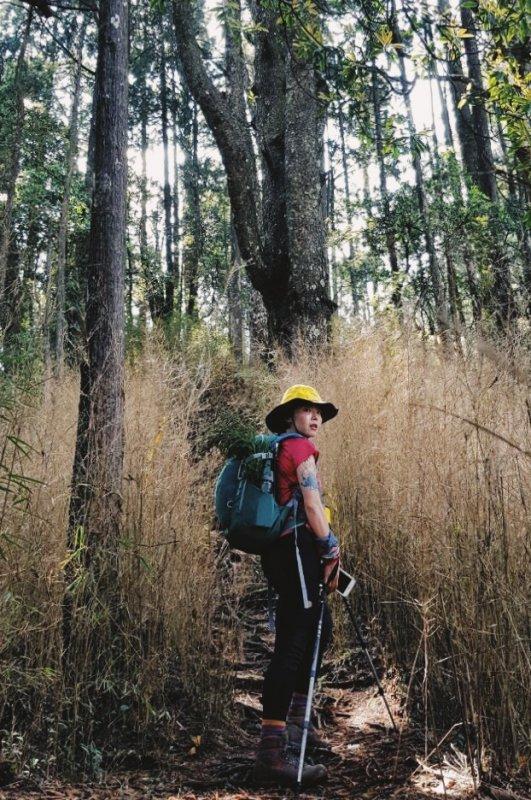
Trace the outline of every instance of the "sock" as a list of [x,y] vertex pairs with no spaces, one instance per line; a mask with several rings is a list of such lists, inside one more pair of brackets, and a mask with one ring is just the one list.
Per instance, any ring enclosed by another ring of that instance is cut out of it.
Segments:
[[300,693],[298,692],[294,692],[292,698],[288,717],[295,718],[299,718],[304,717],[307,701],[307,694]]
[[281,720],[272,720],[262,719],[261,737],[262,739],[269,736],[273,736],[281,734],[285,731],[286,727],[286,722]]

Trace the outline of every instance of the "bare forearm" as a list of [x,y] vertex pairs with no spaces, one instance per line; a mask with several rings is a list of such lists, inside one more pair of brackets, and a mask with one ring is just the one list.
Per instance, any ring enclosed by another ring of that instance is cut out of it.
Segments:
[[329,526],[323,506],[315,504],[311,506],[304,506],[308,524],[315,535],[320,538],[327,538],[329,531]]

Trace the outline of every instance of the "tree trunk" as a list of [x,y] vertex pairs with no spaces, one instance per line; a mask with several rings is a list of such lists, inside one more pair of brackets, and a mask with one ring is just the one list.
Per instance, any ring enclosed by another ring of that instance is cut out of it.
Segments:
[[288,225],[288,238],[291,272],[287,295],[278,298],[274,308],[267,312],[277,314],[275,330],[284,330],[283,341],[289,342],[299,332],[310,346],[324,345],[328,339],[330,318],[335,307],[329,298],[325,243],[325,229],[322,211],[318,128],[318,106],[315,70],[312,64],[297,58],[292,49],[288,57],[286,88],[286,209]]
[[17,372],[20,354],[19,339],[22,329],[22,317],[21,313],[22,297],[22,286],[20,278],[20,254],[14,242],[12,242],[8,254],[5,284],[6,289],[4,303],[5,324],[2,351],[2,363],[4,374],[12,375]]
[[400,271],[398,261],[394,223],[387,184],[387,172],[383,147],[381,107],[377,71],[373,60],[372,69],[372,96],[375,127],[375,140],[379,171],[380,194],[384,219],[385,238],[391,272],[392,290],[391,300],[396,309],[400,309],[402,305]]
[[175,75],[172,69],[172,102],[171,107],[172,129],[173,161],[173,193],[172,197],[173,207],[173,229],[172,233],[173,243],[174,285],[174,290],[177,289],[177,299],[176,303],[179,319],[182,312],[182,288],[180,254],[180,199],[179,195],[180,189],[179,169],[178,160],[178,136],[177,113],[177,101],[175,85]]
[[46,402],[50,395],[50,380],[52,372],[52,363],[50,333],[51,308],[52,304],[52,294],[51,290],[52,286],[51,274],[52,260],[52,240],[50,237],[47,245],[43,286],[44,292],[44,309],[42,326],[43,344],[43,374],[44,396]]
[[268,315],[260,293],[250,285],[249,337],[250,339],[250,348],[249,357],[250,363],[257,363],[265,361],[270,367],[272,366],[271,353],[269,346]]
[[77,61],[75,71],[71,110],[69,124],[69,134],[66,158],[66,166],[65,181],[61,206],[57,240],[58,244],[57,255],[56,324],[55,359],[55,374],[57,378],[62,374],[64,357],[65,321],[65,279],[66,245],[71,186],[73,177],[75,171],[78,147],[78,122],[81,87],[82,58],[87,22],[87,17],[84,15],[80,30],[76,55]]
[[462,25],[470,35],[464,39],[464,44],[469,76],[473,86],[471,94],[473,130],[476,145],[477,161],[477,183],[487,197],[495,204],[498,198],[494,161],[491,144],[491,136],[488,118],[483,99],[484,89],[477,39],[477,35],[474,15],[471,9],[461,4],[460,8]]
[[478,164],[477,184],[494,206],[491,210],[492,244],[492,264],[493,284],[488,297],[489,308],[498,327],[503,327],[514,315],[514,304],[512,293],[509,261],[499,240],[499,215],[495,207],[498,200],[498,193],[491,142],[491,135],[488,117],[484,102],[484,87],[478,46],[475,16],[473,10],[460,3],[462,26],[472,35],[464,39],[464,41],[469,77],[473,85],[472,96],[472,117]]
[[[261,194],[258,198],[260,216],[263,262],[270,276],[270,285],[282,299],[287,296],[291,267],[289,249],[288,224],[286,201],[286,69],[287,49],[285,37],[279,25],[278,9],[258,0],[251,3],[253,21],[256,26],[253,93],[256,97],[253,120],[256,128],[261,179]],[[286,334],[276,330],[276,315],[268,313],[277,303],[276,297],[263,294],[262,298],[267,310],[268,330],[267,340],[263,341],[265,358],[271,345]],[[260,342],[263,331],[252,334],[253,353]],[[243,92],[240,104],[245,108]]]
[[[183,223],[184,231],[183,256],[183,283],[186,313],[190,319],[195,319],[197,315],[197,304],[199,265],[202,254],[203,244],[203,238],[200,203],[200,181],[198,157],[198,117],[197,104],[193,100],[191,112],[192,116],[187,134],[184,138],[186,145],[184,149],[185,160],[183,172],[183,178],[185,197],[185,206]],[[184,105],[188,106],[187,98]]]
[[[472,315],[474,322],[479,323],[482,313],[482,303],[473,262],[473,257],[466,235],[461,242],[461,246],[472,310]],[[436,70],[435,74],[438,82],[440,103],[443,110],[443,115],[446,147],[455,153],[454,143],[447,104],[447,97]],[[455,203],[461,208],[463,204],[463,189],[460,174],[451,180],[451,188]],[[450,305],[453,301],[452,297],[456,295],[453,286],[457,289],[457,282],[449,274],[448,278]],[[461,303],[460,308],[460,318],[465,325]]]
[[[403,47],[397,48],[402,93],[405,104],[411,156],[415,177],[415,185],[420,218],[427,254],[432,296],[434,301],[437,330],[444,339],[447,335],[449,326],[445,287],[444,281],[436,254],[434,237],[429,220],[423,173],[420,155],[415,143],[416,132],[413,117]],[[395,43],[402,44],[402,38],[397,19],[395,2],[392,0],[392,25]]]
[[[81,612],[74,626],[72,596],[67,592],[64,609],[65,663],[71,665],[72,650],[79,636],[84,637],[89,674],[95,676],[99,662],[116,637],[119,600],[118,575],[118,554],[122,507],[123,429],[124,397],[124,281],[126,214],[127,152],[128,23],[128,5],[126,0],[100,0],[98,26],[97,93],[95,130],[94,177],[88,261],[86,317],[88,348],[88,362],[82,362],[80,408],[85,414],[79,418],[70,513],[69,547],[73,550],[82,530],[84,544],[84,564],[88,572],[83,588]],[[91,620],[91,607],[108,609],[96,627]],[[83,396],[89,400],[82,405]]]
[[258,183],[251,136],[247,120],[239,118],[233,111],[227,100],[217,88],[205,67],[202,54],[196,39],[195,7],[187,0],[173,0],[173,13],[179,62],[191,92],[202,111],[219,148],[226,171],[228,189],[241,253],[254,282],[262,287],[267,278],[262,264],[257,205]]
[[14,77],[14,87],[13,138],[11,143],[9,161],[6,167],[6,197],[0,234],[0,324],[7,325],[5,308],[6,276],[11,239],[16,185],[20,168],[20,155],[25,113],[24,104],[24,74],[26,53],[33,16],[33,7],[28,10],[22,41],[17,59]]
[[329,260],[330,284],[331,295],[333,303],[337,306],[339,299],[339,281],[336,250],[336,227],[335,204],[335,177],[331,155],[329,146],[328,151],[328,161],[329,165],[328,176],[326,183],[326,205],[325,218],[328,223],[328,227],[329,235],[331,239]]
[[229,338],[235,358],[238,363],[243,363],[244,349],[244,314],[242,300],[242,274],[243,266],[237,243],[237,238],[231,221],[231,264],[230,271],[227,283],[227,296],[229,323]]
[[343,113],[340,105],[338,112],[338,121],[339,127],[342,165],[345,200],[345,212],[349,231],[348,234],[348,255],[349,265],[348,270],[353,308],[354,315],[358,314],[360,301],[358,284],[354,267],[354,261],[355,255],[352,240],[352,211],[349,176],[349,168],[346,144]]
[[[195,37],[195,26],[189,3],[184,0],[173,0],[174,20],[180,61],[191,92],[199,104],[219,148],[226,171],[228,189],[240,251],[253,286],[261,293],[267,310],[270,336],[289,350],[296,331],[301,329],[306,339],[323,341],[333,306],[327,295],[324,223],[320,207],[319,145],[315,74],[310,64],[292,58],[286,80],[282,78],[284,69],[283,39],[277,12],[273,13],[259,2],[252,4],[253,17],[265,17],[264,30],[257,31],[255,63],[257,123],[260,156],[263,161],[263,211],[262,216],[253,144],[246,115],[237,112],[245,105],[234,105],[218,90],[207,71]],[[297,192],[302,186],[306,195],[298,199]],[[302,134],[299,148],[294,138]],[[273,187],[281,187],[274,198]],[[266,76],[266,62],[272,67]],[[289,229],[284,237],[285,219]],[[301,87],[299,80],[310,81]],[[241,96],[241,87],[234,90]]]
[[[139,242],[140,266],[149,302],[149,297],[151,289],[151,280],[149,271],[147,224],[147,204],[148,200],[147,177],[147,152],[148,142],[147,138],[148,110],[147,88],[145,71],[142,69],[140,92],[140,143],[141,165],[140,188],[140,209]],[[148,46],[147,21],[144,17],[143,32],[143,43],[144,51]]]
[[172,212],[172,201],[169,174],[169,148],[168,125],[168,98],[166,68],[165,39],[165,17],[163,12],[160,17],[161,27],[160,58],[160,89],[161,123],[163,150],[163,173],[164,179],[163,194],[165,241],[165,255],[166,265],[164,317],[169,318],[173,314],[175,281],[173,257],[173,233],[171,216]]

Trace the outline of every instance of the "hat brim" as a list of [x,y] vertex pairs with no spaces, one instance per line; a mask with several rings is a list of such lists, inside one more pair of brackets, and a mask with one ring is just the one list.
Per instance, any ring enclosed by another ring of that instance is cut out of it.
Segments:
[[265,419],[266,424],[269,430],[276,434],[285,432],[290,413],[295,407],[306,404],[318,407],[320,409],[323,423],[327,422],[333,418],[338,414],[338,410],[332,403],[326,402],[320,403],[307,401],[307,400],[295,398],[285,403],[278,405],[269,412]]

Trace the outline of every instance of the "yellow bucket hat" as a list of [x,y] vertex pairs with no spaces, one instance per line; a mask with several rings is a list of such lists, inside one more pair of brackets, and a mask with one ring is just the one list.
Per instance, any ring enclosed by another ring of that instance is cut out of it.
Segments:
[[282,433],[287,429],[287,421],[293,409],[302,402],[317,406],[321,412],[323,423],[335,417],[339,410],[331,403],[322,400],[317,390],[310,386],[304,385],[294,385],[287,389],[283,395],[281,403],[268,413],[265,420],[267,426],[272,432],[277,434]]

